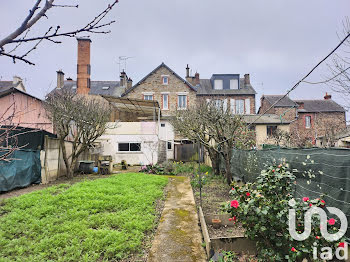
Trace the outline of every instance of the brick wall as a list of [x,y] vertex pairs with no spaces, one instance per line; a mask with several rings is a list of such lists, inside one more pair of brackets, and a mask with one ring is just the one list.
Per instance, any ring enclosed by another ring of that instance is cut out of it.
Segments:
[[275,113],[275,114],[279,116],[283,114],[282,118],[285,120],[290,121],[297,119],[296,118],[296,110],[298,109],[291,107],[277,107],[274,109]]
[[[266,109],[267,111],[271,105],[266,99],[262,97],[261,99],[261,103],[259,111],[259,114],[261,114],[265,113]],[[275,108],[272,108],[268,111],[266,113],[267,114],[275,114]]]
[[[164,67],[160,67],[157,71],[152,74],[133,90],[124,97],[128,97],[126,98],[144,99],[144,94],[150,93],[149,94],[153,93],[153,100],[158,101],[163,116],[168,116],[177,110],[178,98],[179,93],[187,95],[187,107],[193,106],[196,102],[196,92],[181,80],[174,75],[168,69]],[[162,93],[168,95],[169,103],[169,110],[164,110],[163,108]],[[164,85],[162,81],[162,76],[168,76],[169,81],[167,85]]]
[[[326,134],[335,134],[345,129],[346,125],[345,113],[341,112],[326,112],[322,113],[298,113],[298,120],[291,124],[291,133],[297,135],[302,139],[306,139],[308,138],[313,141],[318,137],[323,136]],[[311,119],[311,127],[306,129],[305,122],[305,117],[310,115]]]
[[80,94],[88,94],[90,90],[90,48],[91,40],[89,39],[78,39],[78,47],[77,68],[77,93]]

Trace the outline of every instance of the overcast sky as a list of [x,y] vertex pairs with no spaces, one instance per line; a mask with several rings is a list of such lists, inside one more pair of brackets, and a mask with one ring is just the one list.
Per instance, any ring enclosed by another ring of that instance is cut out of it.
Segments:
[[[313,67],[321,59],[339,43],[337,32],[342,32],[342,22],[350,12],[350,0],[239,0],[219,0],[215,1],[203,0],[121,0],[106,19],[118,21],[110,27],[112,33],[105,35],[92,35],[91,61],[92,73],[92,80],[119,80],[118,56],[132,56],[127,62],[127,74],[135,81],[139,80],[163,61],[184,78],[186,63],[194,72],[199,71],[201,78],[208,78],[215,73],[250,73],[252,85],[258,93],[256,98],[258,107],[261,94],[283,94]],[[22,77],[29,93],[41,98],[50,90],[56,86],[56,71],[61,68],[68,77],[76,78],[76,67],[77,45],[75,38],[65,38],[63,44],[43,43],[29,58],[37,65],[31,66],[19,61],[15,64],[9,59],[0,56],[0,80],[11,80],[14,75]],[[70,4],[79,3],[79,9],[56,8],[48,13],[48,20],[44,19],[33,28],[31,36],[44,31],[50,26],[58,25],[67,30],[84,25],[110,2],[106,0],[86,0],[82,1],[68,0],[59,0],[63,3]],[[22,22],[35,0],[1,0],[0,31],[0,39],[12,31]],[[304,83],[291,94],[291,98],[300,99],[322,99],[326,91],[332,93],[333,99],[342,104],[344,100],[332,92],[328,86],[311,86]],[[328,73],[325,65],[318,70],[308,79],[312,81],[323,80]]]

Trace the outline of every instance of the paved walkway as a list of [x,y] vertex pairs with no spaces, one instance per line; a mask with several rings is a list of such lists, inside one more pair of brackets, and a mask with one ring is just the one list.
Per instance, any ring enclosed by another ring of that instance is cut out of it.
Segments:
[[181,177],[171,178],[168,193],[164,208],[153,244],[148,257],[148,262],[173,262],[178,261],[185,262],[206,261],[206,255],[203,247],[201,246],[202,238],[198,224],[198,218],[195,204],[189,178]]

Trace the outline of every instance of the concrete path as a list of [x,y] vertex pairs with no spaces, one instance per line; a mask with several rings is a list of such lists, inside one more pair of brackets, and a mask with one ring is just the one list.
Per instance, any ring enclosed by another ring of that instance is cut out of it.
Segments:
[[195,204],[189,178],[181,177],[175,177],[170,180],[169,190],[164,208],[153,244],[148,257],[148,262],[169,262],[178,261],[185,262],[206,261],[206,255],[203,247],[202,246],[202,238],[198,223],[198,218]]

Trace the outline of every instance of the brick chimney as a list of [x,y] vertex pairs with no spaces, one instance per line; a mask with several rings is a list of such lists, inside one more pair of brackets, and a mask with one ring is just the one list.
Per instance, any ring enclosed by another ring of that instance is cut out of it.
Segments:
[[91,40],[88,38],[77,38],[78,44],[77,70],[77,93],[80,94],[88,94],[90,90],[90,77],[91,73],[90,56],[90,48]]
[[195,73],[194,85],[196,85],[200,84],[200,76],[198,72]]
[[55,88],[59,89],[63,88],[64,84],[64,72],[63,74],[62,70],[58,70],[60,71],[57,71],[57,87]]
[[326,92],[326,95],[324,97],[325,100],[327,100],[331,99],[332,96]]
[[186,79],[190,77],[190,69],[188,64],[187,63],[186,72]]
[[244,84],[246,85],[250,85],[250,75],[249,74],[245,74],[244,77]]

